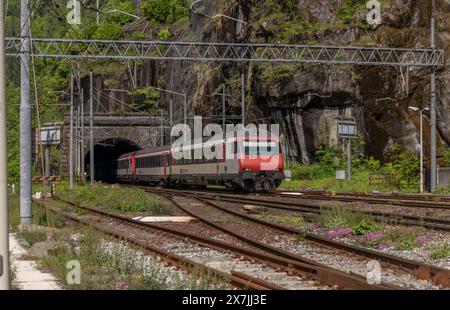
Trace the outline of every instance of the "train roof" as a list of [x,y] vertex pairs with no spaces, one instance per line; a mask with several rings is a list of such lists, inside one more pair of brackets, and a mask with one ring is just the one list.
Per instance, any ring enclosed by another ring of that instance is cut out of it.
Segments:
[[170,146],[163,146],[165,147],[154,148],[142,150],[137,151],[124,154],[119,157],[119,159],[127,158],[133,155],[136,156],[153,154],[158,153],[162,153],[167,152],[171,150]]

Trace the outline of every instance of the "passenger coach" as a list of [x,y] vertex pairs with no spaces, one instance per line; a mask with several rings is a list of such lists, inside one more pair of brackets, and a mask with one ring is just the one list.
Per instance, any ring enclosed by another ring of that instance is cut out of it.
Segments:
[[[202,143],[183,148],[184,155],[191,154],[181,159],[175,159],[172,155],[172,151],[182,151],[177,149],[173,150],[169,147],[140,151],[121,155],[116,164],[116,172],[117,180],[123,182],[152,184],[156,185],[160,184],[169,187],[188,185],[204,188],[208,185],[220,185],[238,190],[264,192],[273,191],[279,186],[284,178],[283,168],[284,164],[278,140],[272,138],[250,137],[246,136],[215,142],[215,146]],[[219,147],[216,151],[220,154],[219,159],[206,159],[203,155],[201,159],[194,159],[194,154],[203,150],[205,146],[213,149]],[[231,151],[226,151],[227,144]]]

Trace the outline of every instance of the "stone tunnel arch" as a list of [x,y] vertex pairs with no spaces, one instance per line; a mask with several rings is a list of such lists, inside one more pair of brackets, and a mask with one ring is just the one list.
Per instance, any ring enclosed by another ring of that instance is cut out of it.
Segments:
[[[112,182],[115,180],[114,175],[114,170],[116,169],[115,162],[121,155],[131,152],[137,151],[143,149],[137,144],[130,140],[122,138],[109,138],[99,142],[94,145],[95,155],[94,163],[95,175],[95,181]],[[85,156],[85,165],[84,170],[88,176],[90,172],[90,149]]]

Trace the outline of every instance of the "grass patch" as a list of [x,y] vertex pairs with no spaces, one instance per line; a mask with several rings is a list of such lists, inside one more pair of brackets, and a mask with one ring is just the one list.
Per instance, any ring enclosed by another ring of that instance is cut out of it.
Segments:
[[450,246],[449,244],[446,244],[442,245],[435,245],[429,246],[428,250],[430,251],[430,258],[434,260],[438,260],[443,259],[450,257]]
[[273,215],[267,212],[263,212],[258,215],[259,219],[260,218],[267,221],[276,223],[282,225],[295,228],[303,228],[309,225],[302,217],[296,216],[285,216]]
[[337,207],[330,208],[321,208],[321,214],[319,220],[320,224],[327,229],[333,229],[345,227],[352,228],[352,235],[364,235],[368,233],[378,231],[382,228],[381,225],[375,223],[366,217],[364,213],[360,212],[356,212],[347,208]]
[[417,229],[409,227],[396,227],[386,232],[385,232],[384,236],[377,242],[380,243],[390,243],[395,245],[395,250],[400,251],[410,250],[420,245],[416,244],[416,239],[419,234],[419,232]]
[[79,206],[86,204],[97,206],[110,211],[129,212],[148,212],[154,215],[172,215],[174,211],[173,207],[167,202],[155,197],[151,196],[141,189],[122,188],[115,186],[96,185],[92,187],[88,186],[77,186],[74,192],[70,192],[67,188],[61,188],[59,192],[65,198],[73,200]]
[[27,246],[31,247],[32,246],[37,243],[42,242],[47,240],[47,233],[40,231],[25,230],[21,230],[17,232],[17,237],[22,240],[26,241]]
[[[392,188],[376,186],[369,186],[369,173],[365,172],[352,175],[352,180],[336,180],[334,176],[311,180],[299,180],[283,181],[279,188],[281,190],[295,190],[302,189],[325,190],[337,192],[359,192],[363,193],[365,192],[369,193],[374,191],[385,192],[391,192],[395,189]],[[401,193],[418,193],[418,187],[414,185],[404,187],[395,190]]]

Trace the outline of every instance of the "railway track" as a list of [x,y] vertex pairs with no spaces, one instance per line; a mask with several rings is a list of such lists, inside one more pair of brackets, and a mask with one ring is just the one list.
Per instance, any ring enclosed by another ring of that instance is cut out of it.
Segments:
[[[249,275],[244,272],[247,266],[242,266],[240,271],[233,270],[228,273],[204,265],[186,257],[186,251],[183,253],[175,253],[166,249],[159,248],[129,235],[119,232],[115,229],[109,228],[107,226],[92,222],[56,208],[42,205],[38,202],[34,202],[35,205],[47,209],[53,213],[60,214],[66,218],[74,222],[85,225],[107,235],[144,249],[151,253],[156,255],[162,259],[167,264],[172,265],[187,272],[191,272],[195,270],[201,273],[212,275],[218,279],[224,279],[229,280],[230,285],[234,288],[246,290],[284,290],[284,288],[275,284]],[[186,243],[179,245],[184,249],[188,248]],[[84,208],[83,209],[97,213],[94,209]],[[194,247],[192,251],[199,252],[199,247]],[[120,218],[110,214],[109,218]],[[67,203],[73,206],[73,203]]]
[[[175,190],[163,189],[166,193],[194,195],[199,198],[218,200],[225,202],[246,204],[255,205],[287,211],[292,211],[301,213],[307,217],[319,216],[323,210],[331,207],[322,207],[318,205],[303,201],[299,202],[285,201],[269,195],[258,196],[234,194],[234,195],[228,193],[222,194],[217,191],[213,192],[201,191],[179,190]],[[401,224],[409,226],[418,226],[441,231],[450,231],[450,220],[425,216],[419,216],[411,214],[405,214],[391,213],[376,211],[359,211],[352,209],[348,209],[354,212],[364,213],[367,216],[375,220],[396,224]],[[152,188],[146,187],[140,187],[149,191]]]
[[[222,200],[221,198],[219,202],[210,198],[206,198],[194,197],[198,200],[213,208],[240,218],[266,227],[277,231],[295,236],[301,235],[305,240],[327,247],[351,253],[390,264],[404,269],[416,276],[420,275],[420,277],[432,280],[436,284],[447,285],[450,279],[450,271],[444,268],[402,258],[395,256],[382,253],[356,246],[334,241],[297,229],[288,227],[263,220],[219,205]],[[169,195],[179,195],[192,198],[189,193],[179,193],[179,191],[174,192],[171,190],[157,190],[145,188],[146,191],[153,194],[162,195],[167,198],[173,203],[180,205]],[[216,224],[206,218],[191,212],[185,208],[181,207],[183,211],[198,218],[209,225],[216,226]],[[233,201],[233,203],[242,204],[243,202]]]
[[[366,278],[359,275],[346,273],[333,268],[306,260],[293,254],[261,243],[255,240],[249,239],[227,230],[225,231],[240,240],[242,240],[250,245],[259,249],[257,251],[198,235],[189,233],[181,230],[143,222],[95,208],[83,206],[77,206],[84,210],[93,213],[106,217],[119,220],[141,228],[157,230],[183,237],[198,243],[207,245],[219,250],[231,251],[250,261],[257,261],[267,266],[285,271],[307,279],[316,281],[322,285],[326,285],[330,288],[357,289],[400,289],[397,286],[385,283],[372,285],[368,283]],[[71,201],[63,201],[73,207],[76,207]],[[215,226],[216,229],[224,231],[223,227]]]
[[[387,195],[371,194],[369,195],[350,193],[337,194],[333,195],[326,193],[317,194],[305,193],[301,193],[302,195],[295,196],[301,199],[305,199],[329,201],[354,202],[362,202],[372,204],[380,204],[387,205],[385,204],[407,207],[422,208],[442,210],[450,210],[450,198],[441,196],[425,196],[415,195],[411,196],[405,195]],[[293,196],[295,192],[290,193],[278,193],[277,195],[284,197]]]

